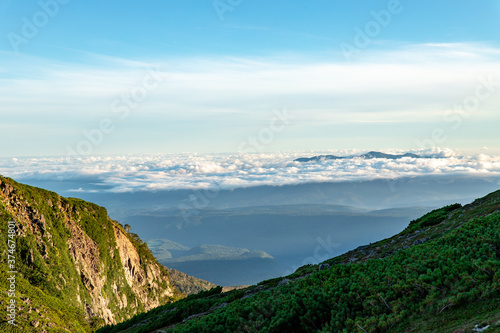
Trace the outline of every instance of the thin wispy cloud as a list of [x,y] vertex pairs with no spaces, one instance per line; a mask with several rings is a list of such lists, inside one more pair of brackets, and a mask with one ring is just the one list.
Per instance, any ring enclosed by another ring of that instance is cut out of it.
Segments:
[[[238,132],[251,131],[251,126],[258,130],[258,124],[267,121],[272,109],[284,105],[294,110],[296,118],[294,129],[297,133],[314,133],[319,125],[374,123],[400,123],[410,127],[412,123],[426,123],[431,128],[443,113],[472,93],[480,77],[500,83],[500,50],[491,46],[469,43],[428,43],[403,45],[391,50],[366,52],[361,60],[353,63],[333,59],[309,60],[303,55],[262,58],[202,57],[159,59],[140,61],[80,52],[78,63],[65,62],[25,56],[20,61],[8,52],[0,52],[0,113],[10,119],[9,126],[25,124],[27,118],[39,116],[40,126],[48,126],[56,121],[60,125],[50,134],[54,139],[46,139],[44,154],[62,154],[59,142],[77,142],[81,136],[81,131],[111,115],[110,104],[140,82],[149,68],[155,68],[168,79],[150,95],[134,114],[130,121],[150,124],[145,128],[128,123],[121,124],[122,130],[137,133],[134,140],[143,137],[143,146],[154,146],[155,150],[169,142],[176,141],[181,150],[192,150],[183,144],[187,141],[175,135],[154,140],[148,139],[150,132],[161,132],[162,128],[190,130],[190,125],[185,122],[194,119],[205,124],[207,134],[191,130],[192,141],[199,141],[204,151],[217,151],[217,143],[210,143],[210,134],[227,130],[227,125],[221,122],[219,116],[230,115],[232,127]],[[481,104],[474,116],[475,121],[493,121],[499,118],[500,94],[496,94]],[[29,127],[19,126],[19,136],[35,140]],[[6,154],[12,156],[16,150],[22,155],[23,148],[14,144]],[[114,148],[103,145],[97,153],[112,153]],[[240,138],[230,136],[226,141],[234,141],[236,147]],[[308,147],[315,147],[312,141]]]

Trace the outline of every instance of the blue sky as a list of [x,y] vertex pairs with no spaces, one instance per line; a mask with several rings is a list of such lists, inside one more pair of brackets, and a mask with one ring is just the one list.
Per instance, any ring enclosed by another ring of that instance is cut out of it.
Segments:
[[351,149],[383,150],[391,148],[412,150],[434,146],[455,148],[469,152],[500,152],[498,128],[500,99],[500,3],[496,1],[267,1],[259,0],[111,1],[43,0],[39,2],[0,1],[0,157],[37,155],[210,152]]

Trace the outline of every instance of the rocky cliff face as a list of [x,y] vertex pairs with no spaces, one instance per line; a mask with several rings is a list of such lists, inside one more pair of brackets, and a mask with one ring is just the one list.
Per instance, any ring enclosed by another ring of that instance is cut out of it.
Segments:
[[[145,244],[134,234],[126,232],[121,225],[108,217],[105,208],[77,199],[61,197],[55,193],[24,185],[0,176],[0,245],[2,266],[7,264],[8,244],[7,223],[15,220],[16,228],[16,297],[18,329],[24,332],[31,331],[42,332],[57,329],[73,332],[85,332],[106,324],[114,324],[129,318],[133,315],[175,300],[182,295],[172,286],[167,271],[155,259]],[[0,284],[2,289],[6,288],[6,270],[2,269]],[[0,298],[2,309],[10,300],[3,292]],[[0,332],[8,324],[0,322]]]

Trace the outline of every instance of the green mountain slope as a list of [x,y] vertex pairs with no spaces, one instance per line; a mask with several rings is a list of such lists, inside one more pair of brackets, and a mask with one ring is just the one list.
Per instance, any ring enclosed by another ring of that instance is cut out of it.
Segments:
[[[0,332],[88,332],[105,324],[113,324],[130,318],[136,314],[173,301],[183,295],[172,286],[167,270],[157,262],[146,245],[136,235],[126,232],[120,224],[110,219],[103,207],[77,199],[61,197],[55,193],[17,183],[11,179],[0,176],[0,258],[1,265],[0,278],[0,307],[4,309],[0,323]],[[12,326],[4,312],[10,302],[15,302],[16,326]],[[13,298],[6,291],[11,288],[11,276],[15,278]],[[16,227],[8,232],[11,225]]]
[[195,294],[200,293],[198,292],[209,290],[218,286],[209,282],[186,274],[177,270],[166,267],[167,270],[171,278],[172,282],[176,288],[178,290],[184,294],[188,295]]
[[258,285],[225,293],[219,288],[188,297],[171,305],[162,306],[118,325],[103,328],[99,332],[196,332],[481,332],[500,332],[500,190],[463,207],[457,204],[435,210],[412,222],[402,233],[376,243],[361,247],[319,265],[303,266],[290,276],[262,282]]

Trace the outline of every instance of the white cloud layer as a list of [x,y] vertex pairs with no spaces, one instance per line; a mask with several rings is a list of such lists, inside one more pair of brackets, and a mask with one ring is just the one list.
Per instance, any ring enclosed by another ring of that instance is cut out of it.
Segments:
[[[360,159],[330,160],[306,163],[294,162],[294,158],[324,154],[346,155],[362,153],[362,151],[295,152],[285,153],[239,154],[165,154],[130,156],[100,156],[80,158],[57,157],[45,158],[17,158],[0,160],[0,174],[17,179],[31,179],[61,181],[85,177],[98,180],[92,185],[100,185],[108,191],[117,192],[144,190],[149,191],[175,189],[221,188],[226,189],[264,185],[280,185],[325,182],[352,181],[426,175],[476,175],[496,177],[500,175],[500,156],[492,156],[481,154],[474,156],[461,156],[450,150],[434,149],[414,152],[424,155],[431,155],[435,157],[426,159],[406,158],[397,160],[381,159]],[[84,188],[74,188],[76,192],[89,190]],[[393,150],[386,153],[399,153],[402,151]]]

